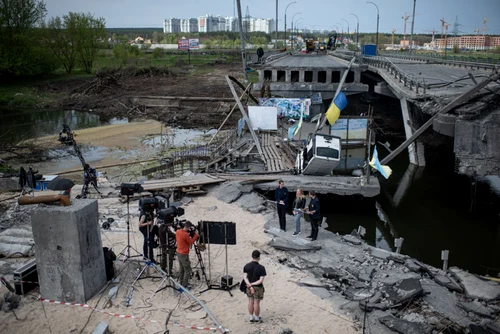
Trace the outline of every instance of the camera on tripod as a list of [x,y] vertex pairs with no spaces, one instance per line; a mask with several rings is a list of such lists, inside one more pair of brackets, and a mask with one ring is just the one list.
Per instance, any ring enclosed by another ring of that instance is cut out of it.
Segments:
[[138,183],[132,184],[134,183],[122,183],[121,185],[120,194],[124,196],[131,196],[135,194],[133,193],[136,193],[144,191],[143,187]]

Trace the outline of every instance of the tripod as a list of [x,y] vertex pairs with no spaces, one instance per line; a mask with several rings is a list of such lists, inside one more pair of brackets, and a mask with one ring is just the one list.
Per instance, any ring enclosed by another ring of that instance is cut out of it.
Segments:
[[[227,224],[224,223],[224,231],[225,253],[225,274],[227,274],[223,277],[226,281],[226,284],[215,285],[210,283],[210,280],[206,276],[203,263],[201,258],[201,254],[196,246],[196,253],[198,257],[202,271],[207,283],[207,289],[200,291],[200,294],[209,290],[220,290],[227,291],[232,298],[234,295],[230,292],[234,287],[238,285],[238,283],[232,285],[232,277],[228,273],[228,257],[227,244],[228,246],[227,239],[228,241],[227,232]],[[210,230],[211,229],[207,228],[207,236],[208,250],[209,266],[210,268]]]
[[[117,260],[119,260],[120,256],[124,256],[123,262],[133,257],[142,257],[141,253],[130,245],[130,224],[129,203],[129,199],[130,195],[127,194],[127,201],[126,199],[127,207],[127,246],[121,251],[117,257]],[[134,250],[137,254],[138,255],[130,255],[130,249]]]
[[[163,273],[158,269],[153,258],[150,258],[153,252],[152,247],[151,240],[150,236],[153,228],[150,228],[147,224],[146,229],[146,252],[149,254],[143,254],[143,256],[146,260],[146,262],[144,266],[137,276],[132,285],[133,286],[139,279],[144,278],[159,278],[163,277]],[[160,276],[160,277],[149,276],[149,269],[146,277],[141,277],[142,275],[149,267],[153,267]],[[150,225],[155,227],[155,224]]]

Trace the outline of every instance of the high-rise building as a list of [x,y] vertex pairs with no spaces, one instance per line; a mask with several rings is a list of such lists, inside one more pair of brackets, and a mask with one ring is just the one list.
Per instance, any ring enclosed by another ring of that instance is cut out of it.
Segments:
[[249,23],[249,32],[258,32],[258,31],[267,33],[267,34],[271,33],[275,31],[275,21],[276,20],[272,19],[250,18]]
[[181,32],[181,20],[176,18],[170,18],[164,20],[163,29],[164,33],[176,33]]
[[[219,31],[219,17],[215,17],[207,14],[208,15],[198,17],[198,31],[201,32],[212,32]],[[224,23],[225,25],[225,20]]]
[[191,19],[181,19],[180,24],[181,33],[182,32],[198,32],[198,19],[194,18],[189,18]]

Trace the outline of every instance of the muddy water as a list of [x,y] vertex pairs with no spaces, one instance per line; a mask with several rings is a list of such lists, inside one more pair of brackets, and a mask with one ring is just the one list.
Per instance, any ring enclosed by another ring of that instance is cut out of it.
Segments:
[[0,108],[0,133],[7,132],[17,140],[27,139],[56,134],[61,130],[65,123],[73,130],[75,130],[111,124],[117,124],[128,123],[128,119],[123,119],[111,118],[107,119],[91,113],[83,112],[78,112],[74,110],[65,111],[61,110],[31,109],[6,109]]
[[[404,237],[402,252],[434,266],[442,268],[441,250],[450,250],[449,265],[461,267],[474,273],[496,275],[500,270],[500,196],[497,189],[491,186],[487,181],[497,182],[497,177],[493,177],[488,180],[474,180],[453,173],[453,157],[437,153],[432,166],[418,169],[409,166],[407,153],[404,152],[390,164],[394,174],[387,180],[381,179],[381,194],[372,200],[357,197],[319,196],[323,208],[330,208],[321,212],[328,218],[328,230],[341,234],[346,234],[362,225],[368,230],[364,239],[372,245],[388,250],[395,251],[394,238]],[[381,149],[379,153],[383,158],[384,154]],[[425,154],[434,154],[428,150]]]

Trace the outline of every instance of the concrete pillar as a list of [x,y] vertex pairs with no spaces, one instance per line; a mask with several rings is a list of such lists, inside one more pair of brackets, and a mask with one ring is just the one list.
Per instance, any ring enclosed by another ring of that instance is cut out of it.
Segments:
[[96,294],[106,283],[106,274],[103,250],[98,219],[98,207],[97,200],[85,199],[74,199],[71,206],[62,207],[58,206],[40,207],[32,211],[31,217],[41,297],[47,299],[69,302],[84,303]]
[[277,74],[277,70],[273,69],[272,71],[272,75],[271,82],[277,82],[278,75]]
[[312,82],[314,83],[318,83],[318,71],[316,70],[313,71],[313,75]]
[[259,82],[264,82],[264,70],[258,70],[259,76]]
[[326,73],[326,83],[329,84],[332,82],[332,72],[331,70],[327,70]]
[[299,73],[299,82],[302,83],[305,81],[305,72],[304,70],[300,70]]
[[290,83],[291,81],[291,70],[286,70],[285,75],[285,82]]
[[360,83],[361,77],[361,72],[359,71],[354,71],[354,82],[356,83]]
[[[407,139],[411,137],[413,133],[413,131],[409,123],[410,118],[409,113],[407,100],[405,98],[401,98],[400,101],[401,106],[402,110],[402,114],[405,132],[406,138]],[[409,157],[410,163],[418,166],[418,159],[416,151],[416,146],[414,142],[408,146]]]

